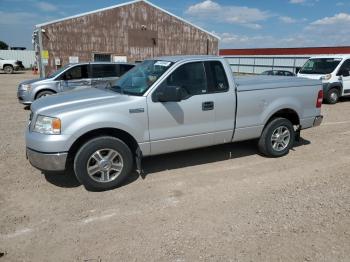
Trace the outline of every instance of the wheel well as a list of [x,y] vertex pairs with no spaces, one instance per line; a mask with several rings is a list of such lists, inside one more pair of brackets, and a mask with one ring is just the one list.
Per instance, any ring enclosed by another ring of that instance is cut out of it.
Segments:
[[288,119],[294,125],[300,125],[300,120],[298,115],[294,110],[290,109],[283,109],[278,111],[271,116],[267,122],[268,123],[272,121],[274,119],[280,117]]
[[333,86],[331,86],[327,92],[329,92],[329,90],[334,89],[336,89],[340,92],[342,92],[342,90],[341,86],[337,85]]
[[73,160],[75,155],[81,146],[91,139],[102,136],[109,136],[117,138],[123,141],[130,148],[132,153],[134,154],[138,148],[138,144],[136,140],[128,133],[122,130],[113,128],[100,128],[102,129],[98,129],[90,131],[79,137],[73,144],[69,150],[68,155],[68,161],[72,163]]
[[3,67],[4,68],[7,66],[11,66],[13,69],[13,65],[11,64],[4,64]]
[[43,90],[39,90],[35,95],[35,99],[37,99],[38,96],[41,92],[48,91],[52,92],[56,94],[57,92],[51,89],[41,89]]

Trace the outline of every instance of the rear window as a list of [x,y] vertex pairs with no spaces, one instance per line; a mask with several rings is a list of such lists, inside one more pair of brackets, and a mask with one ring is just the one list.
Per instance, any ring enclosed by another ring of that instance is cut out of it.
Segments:
[[224,92],[228,90],[229,86],[227,78],[226,73],[221,62],[217,61],[212,61],[210,62],[205,62],[205,67],[207,75],[208,88],[208,92],[211,93],[220,92]]

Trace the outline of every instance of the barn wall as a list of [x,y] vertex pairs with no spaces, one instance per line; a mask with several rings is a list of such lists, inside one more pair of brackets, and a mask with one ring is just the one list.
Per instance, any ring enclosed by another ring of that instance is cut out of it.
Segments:
[[46,30],[42,35],[43,49],[49,51],[49,60],[46,69],[46,74],[56,69],[55,64],[55,58],[60,58],[62,65],[69,63],[69,56],[79,56],[79,62],[85,62],[92,61],[93,57],[93,53],[108,53],[112,55],[127,56],[129,62],[136,61],[155,56],[170,55],[211,54],[218,55],[218,39],[158,9],[143,2],[138,2],[133,4],[123,6],[51,24],[41,27]]

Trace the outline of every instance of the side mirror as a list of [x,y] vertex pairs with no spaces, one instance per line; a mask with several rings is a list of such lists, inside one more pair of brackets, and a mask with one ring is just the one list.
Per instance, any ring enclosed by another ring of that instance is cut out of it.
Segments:
[[344,68],[342,69],[340,69],[338,73],[338,77],[339,76],[347,77],[350,76],[350,74],[348,70]]
[[175,86],[166,86],[160,90],[156,92],[156,100],[160,102],[178,102],[182,100],[182,92],[181,87]]

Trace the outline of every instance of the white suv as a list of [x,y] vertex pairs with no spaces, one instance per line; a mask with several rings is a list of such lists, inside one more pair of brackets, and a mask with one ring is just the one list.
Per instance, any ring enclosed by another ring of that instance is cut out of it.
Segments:
[[322,80],[323,84],[324,97],[325,101],[330,104],[334,104],[338,102],[339,98],[343,96],[350,96],[350,54],[346,55],[335,55],[319,56],[311,57],[305,64],[298,73],[298,77],[303,77],[313,79],[318,79]]
[[24,68],[22,62],[17,60],[9,60],[0,58],[0,70],[2,70],[6,73],[8,74],[12,74],[15,71],[17,71]]

